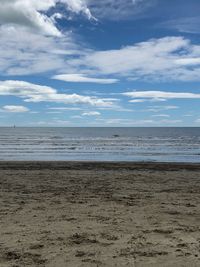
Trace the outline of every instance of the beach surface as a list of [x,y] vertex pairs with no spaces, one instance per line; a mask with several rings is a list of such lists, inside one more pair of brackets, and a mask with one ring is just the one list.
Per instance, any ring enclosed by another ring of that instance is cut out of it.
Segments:
[[143,267],[147,266],[158,267],[200,266],[200,164],[135,163],[71,162],[0,162],[0,267],[24,267],[28,266],[67,267],[120,266]]

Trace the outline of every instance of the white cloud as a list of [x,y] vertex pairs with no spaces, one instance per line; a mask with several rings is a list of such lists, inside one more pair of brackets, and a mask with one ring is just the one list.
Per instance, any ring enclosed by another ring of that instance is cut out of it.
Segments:
[[[57,3],[63,4],[65,8],[73,12],[78,13],[83,12],[91,20],[92,16],[84,1],[80,0],[42,0],[44,1],[38,0],[8,0],[10,1],[5,0],[1,0],[0,5],[1,3],[0,14],[0,24],[11,24],[18,25],[34,29],[48,35],[54,36],[58,36],[58,37],[62,35],[56,26],[55,20],[55,16],[53,16],[53,19],[46,14],[51,8],[55,8]],[[59,17],[58,13],[56,13],[56,16]]]
[[196,57],[198,58],[184,58],[178,59],[174,62],[177,63],[179,65],[185,66],[190,65],[200,65],[200,57]]
[[26,102],[51,102],[69,104],[84,104],[99,107],[109,107],[113,105],[114,104],[110,100],[98,98],[90,96],[84,96],[76,94],[70,94],[58,93],[57,90],[51,87],[38,85],[22,81],[15,81],[10,80],[6,81],[0,81],[0,95],[11,95],[16,96],[22,98]]
[[27,107],[23,106],[7,105],[6,105],[2,107],[2,111],[14,113],[21,113],[28,112],[29,110]]
[[109,107],[98,107],[99,110],[113,111],[120,112],[120,113],[123,112],[134,112],[136,111],[131,108],[127,108],[123,106],[117,105],[119,104],[114,104],[113,106]]
[[1,42],[0,43],[0,71],[2,74],[17,75],[29,74],[46,72],[53,71],[65,68],[67,59],[71,57],[71,55],[79,55],[83,53],[83,50],[80,50],[80,47],[76,43],[70,33],[66,33],[62,38],[58,38],[40,35],[23,28],[18,28],[11,26],[2,26],[0,29]]
[[151,102],[162,102],[166,101],[166,99],[160,98],[155,98],[151,99],[135,99],[128,101],[131,103],[139,103],[148,102],[146,101]]
[[131,100],[128,102],[133,103],[142,103],[146,101],[146,99],[133,99],[135,100]]
[[34,123],[32,122],[29,123],[29,125],[33,125],[33,126],[37,125],[47,127],[51,126],[54,127],[58,127],[69,126],[73,123],[72,122],[65,120],[61,120],[57,118],[53,118],[55,119],[52,119],[52,121],[39,121],[35,123],[34,121]]
[[116,79],[110,79],[96,78],[88,77],[82,74],[59,74],[61,75],[56,75],[51,78],[54,79],[55,79],[68,82],[88,83],[93,83],[106,84],[110,84],[118,82],[118,80]]
[[49,110],[64,111],[68,111],[69,110],[74,111],[81,110],[81,108],[75,107],[53,107],[49,108]]
[[174,110],[180,108],[178,106],[170,105],[166,105],[162,106],[150,106],[147,111],[153,112],[157,112],[169,110]]
[[[89,82],[107,84],[115,83],[119,80],[115,78],[125,77],[130,80],[135,80],[139,79],[146,80],[169,80],[196,81],[200,80],[200,45],[192,45],[189,40],[179,37],[169,37],[158,39],[149,40],[145,42],[139,43],[116,50],[96,51],[89,49],[77,42],[75,37],[70,33],[66,33],[60,38],[38,34],[29,31],[21,27],[5,26],[0,26],[0,33],[1,38],[0,47],[0,73],[10,75],[25,75],[29,74],[51,72],[64,74],[54,75],[54,78],[66,81],[75,82]],[[106,77],[110,77],[103,79],[102,76]]]
[[199,34],[200,32],[199,23],[200,25],[200,16],[196,17],[192,16],[194,17],[184,17],[172,20],[167,21],[161,24],[161,27],[165,27],[166,28],[178,30],[180,32],[188,33]]
[[119,126],[119,125],[128,127],[135,126],[148,126],[169,125],[174,125],[182,123],[182,120],[173,120],[167,119],[159,120],[145,119],[139,120],[129,119],[113,118],[115,119],[110,119],[104,120],[103,118],[102,123],[104,123],[111,126]]
[[94,16],[100,19],[112,20],[116,21],[117,20],[131,20],[135,19],[137,15],[141,14],[143,12],[149,7],[150,7],[155,4],[156,0],[100,0],[102,1],[94,0],[86,0],[87,4],[91,11]]
[[163,114],[155,114],[157,115],[152,115],[152,117],[160,117],[169,118],[170,116],[171,115]]
[[94,111],[88,111],[90,112],[86,112],[82,113],[82,116],[99,116],[102,114],[100,112]]
[[200,99],[200,94],[194,93],[177,92],[173,92],[155,91],[135,91],[131,92],[126,92],[121,94],[132,98],[152,99]]
[[[76,42],[75,38],[70,31],[61,32],[58,27],[57,19],[62,17],[67,20],[69,19],[66,14],[69,10],[75,14],[84,13],[90,20],[92,16],[84,0],[33,0],[0,0],[0,34],[1,38],[0,47],[0,71],[2,75],[24,75],[54,71],[58,71],[60,72],[66,68],[66,61],[72,56],[79,56],[83,54],[86,49],[78,42]],[[65,14],[60,14],[59,12],[63,12]]]
[[[146,74],[151,73],[160,69],[166,69],[171,67],[171,62],[170,57],[168,63],[165,58],[169,57],[170,53],[174,52],[179,49],[183,48],[188,45],[188,41],[180,37],[165,37],[167,38],[149,40],[149,41],[136,44],[132,46],[127,46],[122,48],[118,50],[98,51],[83,58],[82,64],[88,64],[88,66],[93,67],[97,69],[102,73],[115,74],[125,73],[126,74],[134,74],[131,72],[138,70],[142,71],[146,69]],[[151,63],[154,62],[154,64]]]
[[154,121],[152,120],[139,120],[127,119],[123,119],[115,118],[113,119],[109,119],[105,120],[105,123],[111,125],[118,125],[131,126],[135,125],[133,126],[140,125],[146,125],[154,123]]
[[163,120],[157,121],[158,124],[168,125],[179,124],[183,122],[182,120],[174,120],[167,119]]
[[[1,1],[0,16],[0,23],[3,24],[16,24],[21,26],[28,27],[33,29],[38,30],[46,34],[56,36],[61,36],[61,34],[54,24],[52,20],[47,16],[38,11],[46,11],[51,7],[55,5],[54,1],[44,1],[14,0],[4,1],[5,0]],[[42,5],[45,3],[47,5]]]
[[[182,37],[164,37],[166,38],[152,39],[141,43],[137,43],[131,46],[122,47],[121,49],[91,52],[84,56],[68,61],[69,67],[76,68],[78,73],[85,67],[85,73],[104,75],[114,75],[123,76],[131,80],[143,79],[150,80],[148,79],[161,80],[176,80],[187,81],[200,80],[200,64],[199,60],[200,56],[200,46],[191,44],[189,40]],[[192,64],[194,68],[190,68]]]
[[[158,39],[154,39],[113,50],[97,51],[88,48],[76,40],[76,38],[69,32],[61,33],[55,18],[60,18],[63,16],[56,7],[57,4],[64,5],[64,11],[69,10],[77,14],[84,13],[90,20],[92,17],[90,10],[97,11],[103,14],[102,10],[117,12],[122,15],[124,10],[129,11],[131,7],[136,10],[140,7],[143,8],[147,3],[153,1],[141,0],[134,1],[128,0],[105,0],[101,1],[91,0],[49,0],[43,1],[37,0],[33,1],[29,0],[1,0],[0,19],[0,34],[1,38],[0,47],[0,71],[2,75],[24,75],[49,72],[60,73],[66,73],[64,74],[54,75],[54,78],[71,82],[82,82],[106,84],[116,83],[119,80],[115,78],[125,77],[130,80],[145,79],[163,80],[200,81],[200,45],[193,45],[189,40],[182,37],[167,37]],[[102,76],[108,77],[110,78],[102,78]],[[134,104],[138,100],[134,100]]]
[[69,9],[73,12],[78,13],[82,12],[90,19],[95,19],[92,15],[89,8],[87,7],[86,2],[85,0],[62,0],[60,1],[67,5]]

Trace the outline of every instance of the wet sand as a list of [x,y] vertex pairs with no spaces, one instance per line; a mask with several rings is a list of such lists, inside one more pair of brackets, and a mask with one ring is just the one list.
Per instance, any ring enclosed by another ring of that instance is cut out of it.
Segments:
[[200,266],[200,164],[131,163],[45,162],[0,162],[0,267],[17,267],[36,266],[58,267],[129,266],[133,267],[154,266],[177,266]]

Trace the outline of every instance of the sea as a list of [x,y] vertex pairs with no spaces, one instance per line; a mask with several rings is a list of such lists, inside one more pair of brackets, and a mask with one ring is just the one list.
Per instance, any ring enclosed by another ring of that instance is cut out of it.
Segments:
[[188,128],[173,127],[161,128],[144,128],[146,127],[132,128],[82,128],[35,128],[13,127],[0,127],[0,161],[7,161],[11,160],[18,161],[35,161],[39,160],[50,161],[117,161],[150,162],[185,162],[200,163],[200,127]]

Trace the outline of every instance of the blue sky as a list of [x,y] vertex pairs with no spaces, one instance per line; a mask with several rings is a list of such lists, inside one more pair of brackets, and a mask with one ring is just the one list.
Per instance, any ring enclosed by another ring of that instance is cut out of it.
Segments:
[[107,126],[200,126],[200,42],[200,5],[199,0],[183,1],[179,0],[66,0],[0,0],[0,126],[8,126],[12,125],[23,126]]

